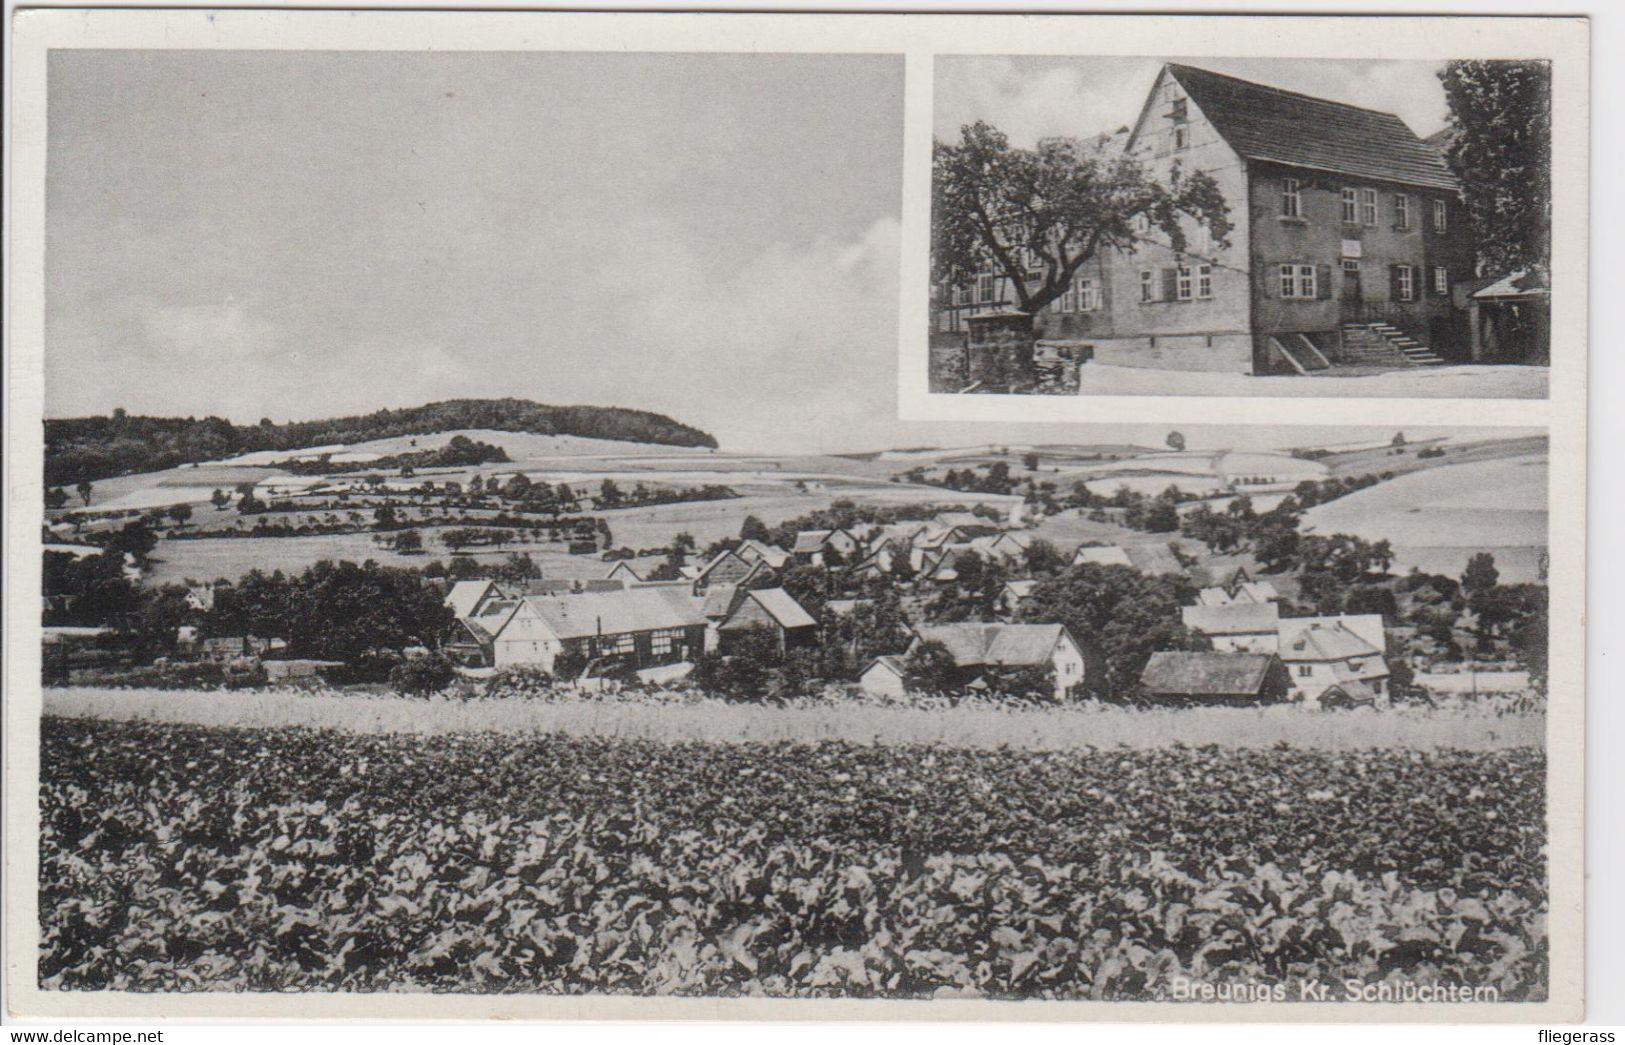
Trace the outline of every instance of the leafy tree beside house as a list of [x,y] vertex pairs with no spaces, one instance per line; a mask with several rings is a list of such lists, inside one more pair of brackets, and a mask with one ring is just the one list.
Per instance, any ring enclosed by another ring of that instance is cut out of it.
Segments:
[[1036,623],[1063,623],[1091,657],[1091,673],[1082,684],[1087,695],[1114,700],[1132,700],[1138,695],[1140,674],[1153,651],[1210,649],[1208,640],[1184,627],[1180,608],[1193,602],[1197,591],[1187,580],[1177,575],[1147,576],[1128,566],[1081,564],[1056,577],[1041,581],[1021,606],[1021,619]]
[[[1072,138],[1042,138],[1034,148],[1012,147],[1006,134],[984,121],[962,127],[959,142],[935,141],[933,148],[932,215],[932,272],[934,282],[958,288],[969,287],[985,269],[1005,278],[1015,298],[1011,306],[1029,318],[1066,293],[1085,264],[1110,249],[1132,251],[1142,239],[1135,223],[1141,218],[1163,233],[1175,251],[1182,251],[1187,241],[1179,219],[1186,215],[1207,226],[1216,242],[1225,241],[1229,231],[1228,208],[1216,182],[1204,172],[1185,173],[1176,164],[1166,185],[1155,180],[1131,157],[1108,154],[1088,141]],[[1030,366],[1030,345],[1021,364]],[[1029,272],[1039,272],[1038,280],[1029,283]]]

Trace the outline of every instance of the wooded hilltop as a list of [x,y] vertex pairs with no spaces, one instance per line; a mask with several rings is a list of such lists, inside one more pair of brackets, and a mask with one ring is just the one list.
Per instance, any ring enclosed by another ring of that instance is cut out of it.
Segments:
[[239,425],[218,417],[193,418],[135,416],[116,409],[112,415],[45,420],[45,483],[54,486],[166,468],[264,450],[294,450],[408,435],[426,435],[469,428],[581,437],[684,447],[716,448],[717,442],[710,434],[656,413],[615,407],[549,405],[514,398],[449,400],[411,408],[381,410],[367,415],[277,424],[266,418],[255,425]]

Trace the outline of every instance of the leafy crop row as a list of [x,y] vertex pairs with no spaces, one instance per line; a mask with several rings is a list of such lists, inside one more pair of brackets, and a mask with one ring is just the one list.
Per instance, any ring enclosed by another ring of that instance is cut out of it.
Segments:
[[44,724],[40,983],[47,988],[148,990],[303,989],[665,993],[904,997],[949,993],[1066,998],[1167,998],[1177,977],[1206,982],[1385,979],[1496,987],[1507,1000],[1545,996],[1543,757],[1537,751],[1445,752],[1181,749],[1054,753],[820,744],[682,744],[556,737],[385,737],[299,730],[229,730],[47,719]]

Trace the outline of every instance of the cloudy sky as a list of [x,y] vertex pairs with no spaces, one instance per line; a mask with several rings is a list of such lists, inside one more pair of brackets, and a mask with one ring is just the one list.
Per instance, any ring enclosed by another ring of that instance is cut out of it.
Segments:
[[[241,422],[316,418],[463,396],[501,396],[654,409],[714,433],[726,448],[783,451],[1083,439],[1069,426],[916,424],[896,421],[898,219],[901,191],[902,59],[890,56],[55,51],[51,57],[47,221],[47,415],[60,417],[111,411],[225,417]],[[951,60],[938,72],[939,124],[950,128],[983,114],[1025,137],[1092,131],[1132,120],[1160,60]],[[1443,105],[1430,70],[1407,63],[1203,62],[1215,68],[1401,111],[1420,132]],[[1160,444],[1160,428],[1143,425],[1119,434]]]
[[897,223],[900,204],[902,58],[888,56],[55,52],[50,67],[46,413],[56,417],[110,411],[286,420],[409,405],[456,396],[505,396],[655,409],[714,432],[726,445],[781,445],[895,416]]
[[983,118],[1006,132],[1017,146],[1030,146],[1043,137],[1109,133],[1134,122],[1162,64],[1175,61],[1296,91],[1398,115],[1421,137],[1442,129],[1448,116],[1444,93],[1436,74],[1442,63],[1425,61],[1311,60],[1244,58],[1120,58],[943,56],[936,61],[934,131],[938,138],[957,139],[960,127]]

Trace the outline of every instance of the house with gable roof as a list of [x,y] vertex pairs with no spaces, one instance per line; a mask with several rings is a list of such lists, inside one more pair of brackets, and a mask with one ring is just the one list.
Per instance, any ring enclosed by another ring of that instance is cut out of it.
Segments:
[[1233,706],[1282,702],[1288,699],[1293,689],[1288,672],[1278,656],[1272,653],[1161,651],[1152,653],[1141,673],[1140,685],[1149,698],[1159,703]]
[[1185,626],[1207,638],[1216,652],[1276,653],[1278,644],[1280,620],[1278,603],[1229,603],[1217,606],[1202,604],[1181,608],[1181,619]]
[[1390,669],[1385,659],[1386,641],[1384,621],[1380,614],[1345,615],[1280,619],[1277,650],[1291,677],[1296,698],[1325,701],[1334,690],[1339,699],[1357,703],[1368,702],[1387,703]]
[[[1204,172],[1215,180],[1229,208],[1230,232],[1222,242],[1192,219],[1184,219],[1185,247],[1176,251],[1160,228],[1143,221],[1133,250],[1105,250],[1078,271],[1073,288],[1034,317],[1039,348],[1105,364],[1163,369],[1261,374],[1324,373],[1346,365],[1412,367],[1473,358],[1467,303],[1452,288],[1475,275],[1467,210],[1438,144],[1420,138],[1399,116],[1177,63],[1163,65],[1127,135],[1097,138],[1102,155],[1126,154],[1166,185],[1175,170]],[[989,272],[968,289],[938,288],[932,338],[963,329],[964,315],[997,310],[1016,300],[1006,275]]]
[[1063,699],[1071,691],[1084,684],[1089,669],[1089,654],[1063,624],[948,623],[915,625],[913,630],[915,638],[907,652],[911,652],[922,642],[937,642],[945,647],[959,669],[967,686],[973,685],[989,668],[1022,668],[1049,667],[1054,671],[1055,699]]

